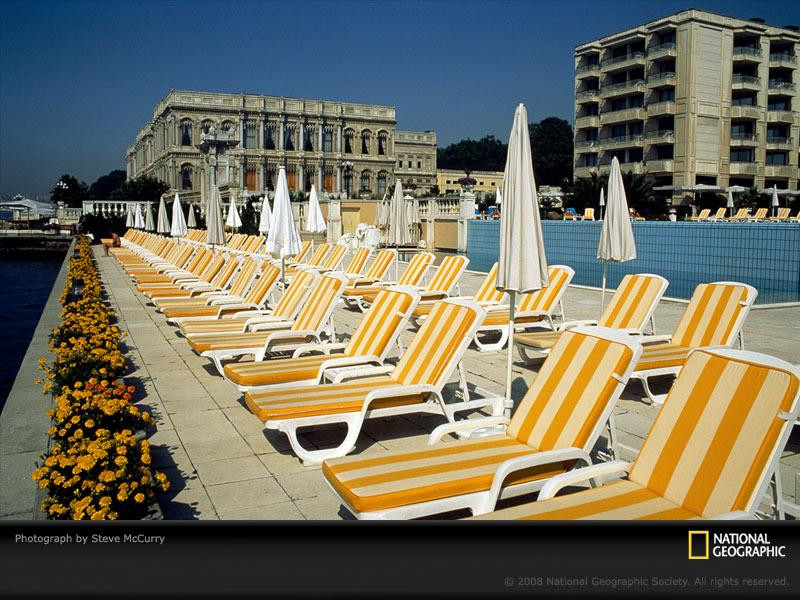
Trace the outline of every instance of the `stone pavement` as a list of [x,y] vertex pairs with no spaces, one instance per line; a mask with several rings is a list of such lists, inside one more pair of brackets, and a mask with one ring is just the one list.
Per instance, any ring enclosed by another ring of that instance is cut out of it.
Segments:
[[[263,430],[261,422],[244,407],[241,393],[218,375],[209,360],[197,356],[162,315],[146,304],[116,260],[97,252],[98,264],[112,304],[118,312],[122,329],[128,332],[126,342],[132,370],[126,380],[141,387],[147,395],[139,404],[153,413],[158,428],[151,438],[155,465],[167,474],[173,487],[159,499],[166,519],[333,519],[350,518],[324,483],[319,467],[304,466],[291,452],[283,433]],[[800,308],[752,310],[744,329],[746,348],[796,362],[800,361]],[[424,444],[431,429],[445,421],[439,416],[413,415],[368,421],[354,453],[369,454]],[[638,449],[657,411],[641,400],[642,390],[637,381],[626,388],[615,414],[621,444]],[[503,393],[506,353],[480,353],[469,349],[464,362],[469,382],[494,393]],[[571,286],[565,296],[566,319],[598,318],[600,309],[600,291]],[[796,503],[800,487],[800,426],[782,456],[784,494]],[[663,300],[655,313],[657,333],[671,333],[686,303]],[[332,427],[309,432],[303,439],[307,446],[319,448],[337,444],[344,430]],[[513,396],[517,402],[522,398],[537,368],[524,367],[515,354]],[[334,314],[338,333],[351,333],[361,315],[338,307]],[[468,271],[461,282],[464,295],[474,292],[484,275]],[[414,335],[408,329],[403,335],[404,344]]]

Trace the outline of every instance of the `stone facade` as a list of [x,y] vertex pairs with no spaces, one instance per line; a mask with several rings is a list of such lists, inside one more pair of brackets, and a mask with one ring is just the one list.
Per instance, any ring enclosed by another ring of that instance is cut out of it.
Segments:
[[395,107],[258,95],[171,90],[155,107],[152,120],[138,132],[125,157],[128,178],[149,174],[164,181],[170,186],[170,193],[180,192],[183,200],[198,203],[204,200],[212,184],[219,185],[223,198],[259,195],[275,187],[279,165],[285,165],[290,191],[309,191],[313,182],[320,191],[344,194],[350,197],[365,194],[380,195],[393,180],[395,168],[396,112]]
[[[497,188],[502,188],[504,173],[503,171],[471,171],[469,176],[477,182],[472,191],[480,201],[487,194],[496,194]],[[461,187],[457,180],[466,176],[465,171],[461,170],[439,169],[436,174],[437,182],[441,193],[446,195],[461,194]]]
[[405,191],[415,189],[417,196],[427,196],[436,183],[437,159],[437,142],[436,133],[432,131],[397,131],[395,135],[395,143],[394,147],[397,162],[395,168],[395,176],[401,179]]
[[684,186],[702,183],[722,186],[735,185],[798,189],[798,140],[800,132],[800,99],[797,94],[800,35],[796,27],[774,27],[757,20],[746,20],[690,9],[578,46],[575,51],[575,175],[583,178],[595,170],[608,171],[613,156],[617,156],[624,170],[654,175],[658,185]]

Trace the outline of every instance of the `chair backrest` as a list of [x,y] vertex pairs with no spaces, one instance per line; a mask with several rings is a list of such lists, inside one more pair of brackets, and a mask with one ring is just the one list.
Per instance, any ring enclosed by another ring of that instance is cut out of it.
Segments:
[[250,285],[256,273],[257,266],[257,262],[253,259],[249,257],[244,257],[239,264],[240,264],[236,277],[229,291],[230,295],[235,296],[243,297]]
[[298,312],[303,301],[306,297],[309,291],[311,286],[319,276],[318,271],[301,271],[296,275],[275,306],[272,312],[273,316],[291,320]]
[[616,330],[596,327],[580,327],[563,332],[540,368],[529,389],[513,416],[507,432],[523,443],[543,451],[569,447],[591,449],[605,424],[642,351],[641,345],[632,337]]
[[220,270],[217,276],[213,281],[213,285],[221,289],[225,289],[230,283],[236,272],[239,265],[238,259],[234,256],[230,255],[220,254],[223,258],[225,262],[223,267]]
[[406,385],[427,384],[440,389],[447,381],[473,339],[478,328],[485,318],[485,311],[474,301],[454,298],[437,302],[389,376],[399,383]]
[[392,345],[403,329],[420,298],[418,293],[414,289],[407,286],[393,286],[378,293],[347,344],[344,353],[349,356],[368,355],[383,359],[389,351]]
[[523,294],[517,309],[520,313],[531,311],[542,311],[550,314],[557,307],[570,283],[575,273],[571,267],[562,265],[551,265],[548,269],[549,286],[536,291]]
[[330,248],[330,245],[326,243],[322,243],[316,248],[306,264],[309,266],[321,266],[322,261],[325,256],[328,252]]
[[776,217],[778,219],[786,219],[789,217],[791,209],[787,207],[783,207],[778,209]]
[[312,244],[311,240],[307,240],[302,242],[300,250],[292,259],[296,262],[301,262],[305,259],[309,252]]
[[417,286],[422,280],[422,279],[435,258],[432,253],[422,252],[415,255],[410,261],[396,283],[399,285]]
[[175,261],[171,261],[176,266],[183,269],[187,269],[195,257],[194,252],[195,248],[189,244],[185,244],[177,243],[178,251],[176,255]]
[[729,346],[733,344],[757,295],[756,289],[746,284],[734,282],[716,282],[697,286],[680,320],[672,337],[672,343],[693,348],[705,346]]
[[326,258],[321,267],[325,269],[337,270],[347,249],[346,245],[340,244],[336,244]]
[[396,257],[396,251],[392,249],[382,249],[376,256],[373,262],[370,266],[365,275],[366,278],[381,280],[388,270]]
[[480,286],[473,296],[473,300],[481,304],[497,303],[503,300],[505,293],[496,288],[497,279],[498,263],[495,262],[487,275],[482,282]]
[[212,251],[212,257],[207,266],[200,276],[200,279],[207,282],[213,281],[222,268],[225,262],[225,257],[220,253],[214,256]]
[[347,267],[344,272],[349,275],[357,275],[361,273],[368,258],[370,253],[370,249],[366,247],[361,247],[356,249]]
[[205,248],[201,248],[196,254],[189,264],[186,270],[187,270],[199,276],[206,268],[213,258],[214,253],[211,249]]
[[767,216],[768,209],[766,208],[758,208],[754,216],[753,217],[754,220],[758,220],[763,219]]
[[714,216],[715,220],[716,219],[724,218],[727,211],[727,208],[723,207],[719,208],[718,208]]
[[585,208],[583,218],[585,220],[594,220],[594,208]]
[[291,327],[292,331],[319,331],[324,326],[335,306],[337,301],[347,284],[347,279],[340,273],[324,273],[312,288],[307,299],[303,304]]
[[252,285],[244,299],[245,303],[252,304],[259,306],[264,304],[268,295],[277,283],[281,270],[280,268],[265,261],[262,266],[260,275],[253,285]]
[[705,208],[707,209],[702,209],[698,215],[697,219],[703,219],[707,218],[710,214],[710,209]]
[[603,312],[598,322],[599,326],[604,327],[630,329],[642,331],[652,316],[668,284],[667,280],[660,276],[652,274],[629,274],[624,276],[611,299],[610,303]]
[[631,480],[703,517],[711,517],[735,510],[751,511],[763,494],[798,413],[798,390],[800,386],[800,370],[795,366],[766,355],[728,349],[704,348],[691,353],[676,379],[647,436],[629,474]]
[[425,289],[428,292],[441,292],[449,294],[459,281],[464,271],[469,263],[469,259],[465,256],[459,255],[445,257]]
[[750,210],[749,208],[740,208],[737,212],[735,216],[732,218],[737,219],[741,219],[745,218],[749,214]]

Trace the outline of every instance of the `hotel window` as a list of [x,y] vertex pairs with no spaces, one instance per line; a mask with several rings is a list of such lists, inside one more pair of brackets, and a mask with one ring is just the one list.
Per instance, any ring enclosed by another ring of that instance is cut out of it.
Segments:
[[773,152],[767,151],[765,159],[765,164],[770,165],[775,165],[784,166],[788,165],[788,153],[784,152]]
[[[635,94],[630,97],[629,107],[644,107],[644,94]],[[673,97],[674,99],[674,92]]]
[[276,148],[275,137],[276,125],[273,123],[266,123],[264,129],[264,148],[270,150],[275,150]]
[[730,154],[730,161],[740,163],[750,163],[754,162],[753,148],[738,148],[736,149],[731,149]]
[[412,161],[410,160],[406,162],[408,163],[407,164],[408,168],[412,168]]
[[585,137],[586,141],[597,141],[598,139],[598,129],[596,128],[593,128],[585,130]]
[[382,197],[386,191],[387,176],[386,172],[379,172],[377,179],[377,194]]
[[249,165],[245,167],[245,189],[251,191],[255,191],[257,188],[257,176],[256,167],[253,165]]
[[616,111],[623,110],[627,108],[627,102],[625,98],[621,98],[619,99],[613,99],[612,102],[611,112]]
[[420,169],[421,169],[421,161],[417,161],[417,168]]
[[189,165],[184,165],[181,169],[181,189],[186,190],[192,190],[192,167]]
[[361,154],[369,154],[370,150],[370,138],[371,134],[369,130],[365,130],[361,132]]
[[386,155],[387,136],[386,132],[380,132],[378,135],[378,155]]
[[367,170],[362,171],[360,179],[360,190],[370,190],[370,172]]
[[344,176],[344,183],[345,191],[348,197],[352,197],[353,187],[353,177],[352,172],[347,172]]
[[668,88],[659,90],[658,95],[658,102],[675,101],[675,88]]
[[211,131],[210,130],[213,125],[213,121],[209,120],[204,120],[201,125],[201,129],[203,133],[207,134]]
[[636,162],[641,162],[643,159],[643,148],[633,148],[628,150],[627,162],[631,163]]
[[612,126],[611,134],[611,138],[624,138],[626,134],[626,127],[623,123],[623,125],[616,125]]
[[344,153],[349,154],[353,153],[352,147],[353,143],[354,132],[351,130],[346,130],[344,133]]
[[753,106],[757,104],[757,97],[755,93],[750,93],[752,94],[739,95],[732,97],[732,106]]
[[245,125],[245,133],[244,148],[257,148],[256,135],[256,123],[252,122],[247,122]]
[[181,145],[186,146],[192,146],[192,131],[191,133],[192,126],[191,121],[182,121],[181,124]]
[[769,99],[768,102],[768,110],[773,111],[787,111],[791,110],[790,105],[789,99],[784,97],[777,97],[779,98]]
[[284,129],[284,150],[289,151],[295,151],[294,141],[294,137],[295,129],[294,125],[286,125]]
[[323,131],[323,152],[333,152],[333,130],[327,126]]
[[585,166],[590,167],[597,166],[598,162],[598,157],[597,153],[589,153],[585,155]]
[[313,140],[314,130],[313,126],[305,126],[303,131],[304,133],[304,151],[314,151]]
[[591,104],[584,105],[584,112],[583,116],[599,116],[599,106],[596,102]]

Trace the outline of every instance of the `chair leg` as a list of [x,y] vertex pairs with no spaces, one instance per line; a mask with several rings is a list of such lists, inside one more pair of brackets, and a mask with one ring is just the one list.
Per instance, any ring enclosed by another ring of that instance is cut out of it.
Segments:
[[771,486],[773,498],[773,513],[778,520],[785,520],[785,508],[783,499],[781,478],[780,475],[780,467],[778,464],[771,480]]
[[609,417],[607,424],[609,435],[609,449],[611,457],[611,460],[617,460],[619,457],[616,426],[615,423],[615,417],[612,411]]
[[293,451],[300,458],[304,465],[314,465],[319,464],[325,460],[331,458],[335,458],[347,455],[355,446],[360,433],[363,420],[360,412],[344,418],[342,422],[347,426],[347,433],[343,441],[337,446],[333,448],[313,450],[308,449],[302,446],[297,437],[297,426],[291,425],[281,429],[287,436]]
[[470,396],[463,362],[459,362],[457,367],[459,375],[459,383],[461,391],[462,401],[467,402],[470,400]]
[[647,398],[648,398],[651,404],[655,406],[659,406],[664,403],[666,398],[666,394],[661,394],[657,395],[653,394],[650,388],[648,382],[648,378],[645,376],[641,376],[640,379]]

